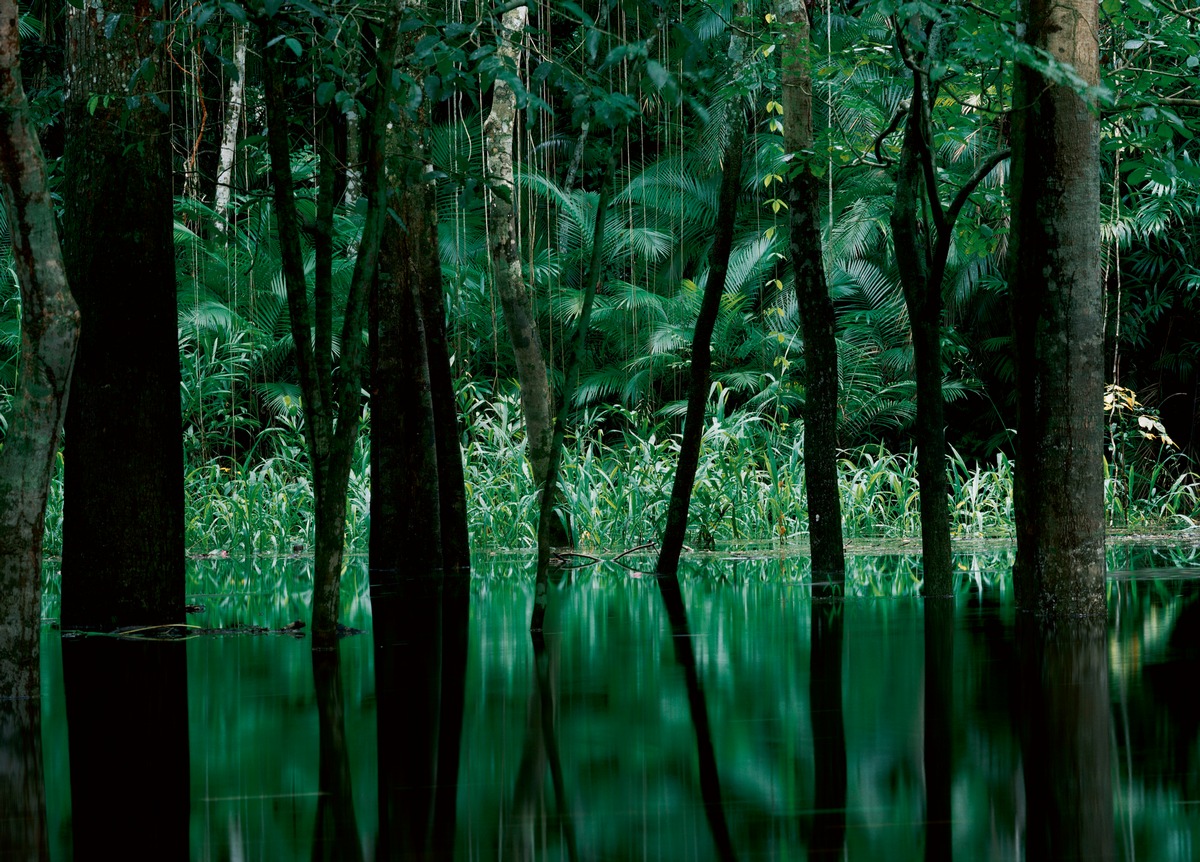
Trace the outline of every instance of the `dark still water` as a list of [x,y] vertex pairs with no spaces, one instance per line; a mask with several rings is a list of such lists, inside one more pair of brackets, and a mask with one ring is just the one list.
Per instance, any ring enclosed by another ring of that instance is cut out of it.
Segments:
[[[363,568],[348,573],[343,619],[367,633],[343,639],[338,654],[314,663],[309,640],[286,632],[203,634],[176,642],[44,636],[41,738],[49,858],[245,860],[342,859],[750,860],[1099,859],[1190,860],[1200,857],[1200,570],[1195,549],[1123,549],[1110,556],[1109,625],[1040,627],[1014,613],[1006,586],[1007,551],[960,556],[961,595],[947,606],[915,598],[920,562],[904,555],[855,558],[855,581],[845,602],[813,601],[803,559],[693,560],[678,589],[610,563],[567,571],[553,588],[545,638],[535,643],[527,632],[533,585],[529,561],[480,559],[469,586],[440,592],[420,582],[370,607]],[[191,624],[210,629],[261,626],[274,631],[307,616],[304,561],[194,562]],[[20,768],[32,746],[8,730],[0,738],[5,849],[19,844]]]

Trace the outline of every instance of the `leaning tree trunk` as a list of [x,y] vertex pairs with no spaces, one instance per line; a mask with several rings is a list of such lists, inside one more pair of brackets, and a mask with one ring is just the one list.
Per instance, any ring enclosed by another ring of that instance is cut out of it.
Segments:
[[839,487],[837,477],[838,360],[835,333],[835,315],[825,276],[819,213],[819,182],[812,169],[813,149],[810,21],[802,3],[792,0],[780,8],[780,22],[787,28],[787,45],[783,60],[784,147],[792,156],[792,172],[788,187],[790,227],[790,254],[804,342],[804,461],[813,580],[844,582],[845,567]]
[[18,382],[0,455],[0,595],[5,596],[0,615],[0,688],[8,697],[29,698],[39,697],[39,643],[42,585],[41,574],[45,508],[79,333],[79,313],[68,288],[42,151],[29,114],[18,63],[19,47],[16,2],[1,0],[0,5],[0,174],[13,249],[13,258],[21,293],[21,334]]
[[[493,85],[491,110],[484,125],[489,190],[487,200],[493,278],[513,349],[526,428],[527,452],[535,484],[543,487],[549,462],[552,437],[551,399],[546,366],[530,295],[524,277],[517,229],[519,220],[513,156],[516,115],[516,95],[511,85],[498,76]],[[524,5],[505,13],[501,19],[499,47],[496,53],[502,62],[516,66],[519,53],[518,43],[526,23],[528,11]]]
[[[1100,271],[1098,151],[1097,119],[1091,105],[1074,90],[1054,82],[1026,65],[1017,67],[1014,93],[1012,243],[1009,253],[1018,395],[1018,454],[1014,493],[1017,542],[1014,582],[1018,607],[1050,615],[1101,615],[1106,614],[1103,469],[1103,302]],[[1033,47],[1069,64],[1091,86],[1098,82],[1097,0],[1026,0],[1023,19]]]
[[656,569],[660,575],[675,577],[685,537],[691,496],[698,467],[705,420],[711,364],[711,340],[725,286],[737,212],[745,134],[744,119],[740,110],[735,110],[723,160],[724,167],[716,219],[716,234],[710,256],[709,271],[693,335],[686,417],[667,515],[667,519]]
[[66,452],[61,618],[64,628],[109,628],[180,621],[184,604],[184,505],[170,129],[157,89],[166,75],[166,54],[159,37],[166,8],[129,0],[117,0],[102,7],[93,3],[67,8],[68,93],[65,106],[66,137],[63,230],[66,271],[80,309],[82,328],[65,426]]

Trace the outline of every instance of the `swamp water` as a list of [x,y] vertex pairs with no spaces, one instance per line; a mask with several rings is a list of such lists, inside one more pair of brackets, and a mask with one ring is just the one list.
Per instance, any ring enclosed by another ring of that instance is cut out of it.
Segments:
[[[1082,858],[1189,860],[1200,854],[1200,550],[1117,549],[1110,553],[1109,625],[1046,631],[1018,618],[1003,583],[1011,561],[1007,551],[960,555],[961,595],[947,607],[915,598],[919,560],[904,556],[857,557],[845,602],[813,601],[805,560],[781,557],[692,559],[674,593],[651,578],[609,563],[567,571],[553,588],[545,638],[535,645],[527,631],[533,588],[529,560],[478,558],[470,587],[442,592],[421,584],[371,610],[364,567],[348,571],[342,619],[368,633],[344,638],[335,657],[314,665],[309,640],[284,633],[204,635],[174,642],[44,636],[41,736],[49,858],[252,860],[334,859],[839,860]],[[210,629],[259,624],[273,630],[307,616],[305,561],[194,561],[189,600],[206,607],[188,622]],[[18,763],[20,741],[0,737],[0,763]],[[0,813],[10,849],[20,828],[6,802]]]

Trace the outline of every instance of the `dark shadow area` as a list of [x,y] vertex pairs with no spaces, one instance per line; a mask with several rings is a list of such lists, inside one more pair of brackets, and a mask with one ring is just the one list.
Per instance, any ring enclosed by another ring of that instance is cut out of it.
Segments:
[[953,754],[953,701],[954,633],[956,602],[953,597],[925,597],[924,602],[924,651],[925,659],[924,712],[924,745],[923,749],[926,795],[926,834],[925,859],[929,862],[949,862],[953,857],[952,789],[954,771]]
[[62,655],[69,741],[74,859],[111,859],[115,848],[128,859],[182,860],[188,858],[190,799],[187,670],[185,644],[177,641],[92,636],[63,638]]
[[719,858],[727,862],[736,858],[723,801],[706,701],[698,675],[690,628],[678,576],[661,574],[655,577],[669,620],[676,659],[684,674],[691,717],[696,736],[701,792],[706,814]]
[[469,580],[465,577],[443,577],[439,571],[371,586],[377,707],[379,840],[376,857],[381,860],[452,859],[454,852],[459,762],[464,703],[469,605]]
[[345,728],[345,711],[341,671],[340,650],[314,651],[312,655],[314,682],[319,721],[319,788],[312,857],[315,862],[364,859],[354,807],[353,789]]
[[41,728],[41,699],[26,698],[22,699],[0,699],[0,860],[45,860],[50,858],[47,830],[45,791],[42,763]]
[[1045,620],[1023,613],[1018,615],[1016,627],[1019,674],[1017,703],[1027,806],[1026,860],[1107,860],[1115,857],[1111,760],[1113,732],[1110,698],[1106,619],[1086,618]]

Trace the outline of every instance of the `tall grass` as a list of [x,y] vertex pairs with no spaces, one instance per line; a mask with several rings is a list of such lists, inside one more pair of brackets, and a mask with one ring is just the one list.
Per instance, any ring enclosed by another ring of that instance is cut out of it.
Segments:
[[[802,426],[774,422],[760,414],[718,412],[709,418],[690,512],[689,543],[696,550],[802,546],[807,526]],[[206,457],[199,446],[185,446],[186,541],[194,554],[228,554],[241,557],[303,553],[313,546],[312,494],[307,458],[299,429],[284,421],[257,439],[237,461],[228,456]],[[568,436],[562,472],[561,505],[580,549],[622,549],[658,540],[663,527],[679,449],[679,437],[662,424],[621,407],[584,410],[574,434]],[[491,392],[485,384],[466,380],[459,389],[465,474],[472,542],[479,549],[529,549],[536,544],[537,491],[525,456],[523,426],[516,394]],[[919,489],[914,452],[892,452],[878,445],[843,452],[837,462],[846,539],[920,542]],[[1200,526],[1200,477],[1175,455],[1169,463],[1157,462],[1140,471],[1128,466],[1106,475],[1106,499],[1110,527],[1130,532],[1159,532]],[[1013,462],[1001,453],[988,462],[971,462],[952,449],[947,456],[953,536],[963,539],[1003,538],[1013,535]],[[367,551],[370,501],[368,431],[365,423],[350,480],[347,539],[351,552]],[[61,553],[62,491],[61,468],[52,483],[47,521],[46,553]]]

